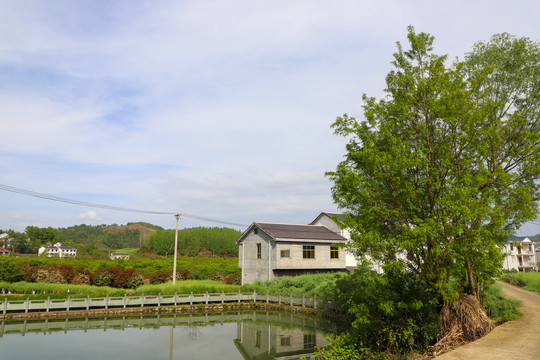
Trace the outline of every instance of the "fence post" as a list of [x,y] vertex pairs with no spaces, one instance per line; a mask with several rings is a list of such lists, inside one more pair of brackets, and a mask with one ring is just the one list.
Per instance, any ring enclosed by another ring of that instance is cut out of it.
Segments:
[[190,306],[194,305],[193,304],[193,292],[190,292],[190,299],[189,297],[190,301]]
[[127,295],[128,294],[124,293],[123,302],[123,308],[126,308],[127,304]]
[[46,312],[49,312],[50,302],[50,297],[51,296],[47,297],[46,308]]
[[302,294],[302,308],[305,308],[305,294]]
[[317,309],[317,297],[315,294],[313,297],[313,308],[316,309]]
[[281,305],[282,301],[282,297],[281,293],[278,293],[278,304]]
[[293,306],[293,296],[291,292],[290,297],[290,306]]
[[66,311],[69,311],[70,309],[70,303],[71,299],[70,301],[70,296],[68,295],[66,307]]
[[225,301],[225,295],[224,291],[222,291],[221,298],[222,301],[221,302],[223,305]]
[[89,310],[90,304],[90,297],[91,296],[87,295],[86,304],[86,310]]
[[205,304],[208,305],[209,301],[209,293],[210,292],[206,291],[205,300]]
[[254,302],[256,302],[257,298],[257,295],[256,290],[254,290],[252,295],[253,301]]
[[175,290],[174,297],[174,306],[177,306],[177,293]]
[[266,302],[268,305],[269,301],[269,293],[267,290],[266,295]]
[[8,302],[6,297],[4,300],[3,314],[5,315],[7,312],[7,308]]
[[25,313],[28,313],[29,305],[29,297],[26,298],[25,307]]
[[144,307],[144,293],[142,293],[141,296],[140,300],[141,302],[141,307]]
[[158,293],[158,307],[161,306],[161,293]]
[[242,302],[241,301],[241,293],[239,289],[238,291],[238,303]]

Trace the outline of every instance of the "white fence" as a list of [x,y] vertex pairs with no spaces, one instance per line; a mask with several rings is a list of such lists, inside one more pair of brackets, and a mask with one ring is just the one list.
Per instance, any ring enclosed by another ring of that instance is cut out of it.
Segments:
[[22,312],[39,311],[43,312],[100,309],[157,306],[176,306],[183,305],[227,303],[256,302],[271,303],[303,307],[329,309],[337,309],[333,304],[324,299],[320,299],[315,296],[311,297],[307,297],[303,295],[300,297],[295,297],[291,295],[247,293],[207,293],[205,294],[193,294],[155,295],[125,296],[121,297],[77,298],[58,299],[32,300],[28,298],[24,300],[9,300],[5,299],[0,305],[3,314],[18,312]]

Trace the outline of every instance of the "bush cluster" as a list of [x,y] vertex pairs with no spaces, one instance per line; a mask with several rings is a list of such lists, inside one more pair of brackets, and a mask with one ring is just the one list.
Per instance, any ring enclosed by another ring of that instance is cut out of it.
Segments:
[[[158,266],[154,267],[145,266],[140,270],[133,267],[127,267],[127,261],[115,261],[114,264],[119,266],[103,266],[112,264],[106,261],[97,261],[101,266],[92,270],[81,265],[81,263],[73,260],[45,259],[50,261],[42,261],[43,259],[30,259],[26,262],[22,262],[0,259],[0,280],[12,283],[22,281],[33,283],[40,283],[90,285],[105,287],[111,287],[123,289],[134,289],[145,284],[161,284],[172,280],[172,272]],[[226,272],[212,271],[206,258],[199,261],[193,261],[187,262],[192,266],[191,271],[185,268],[177,272],[177,280],[198,279],[202,280],[207,279],[223,282],[227,284],[240,284],[240,273],[232,271],[236,268],[216,267]],[[228,259],[219,259],[220,262]],[[178,264],[182,264],[181,258]],[[154,272],[148,272],[156,268]]]

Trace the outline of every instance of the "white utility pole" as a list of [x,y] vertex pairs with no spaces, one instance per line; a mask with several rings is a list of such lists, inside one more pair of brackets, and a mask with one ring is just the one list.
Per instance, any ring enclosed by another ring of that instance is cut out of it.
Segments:
[[177,257],[178,237],[178,227],[180,214],[175,214],[176,220],[175,242],[174,247],[174,254],[173,273],[173,279],[172,277],[173,287],[176,283],[176,275],[177,261]]

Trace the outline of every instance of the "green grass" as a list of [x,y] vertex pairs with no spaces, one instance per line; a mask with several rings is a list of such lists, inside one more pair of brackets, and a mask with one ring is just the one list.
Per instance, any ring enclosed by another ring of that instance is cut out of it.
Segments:
[[506,272],[501,276],[501,280],[505,281],[514,285],[520,286],[527,290],[531,291],[540,292],[540,272]]
[[[57,284],[20,282],[14,283],[0,282],[0,288],[4,289],[7,298],[11,300],[24,298],[28,297],[32,299],[40,299],[49,297],[54,298],[66,298],[68,295],[74,297],[84,297],[88,296],[93,297],[111,296],[136,295],[144,294],[155,295],[159,294],[166,295],[171,295],[175,293],[182,294],[188,294],[192,292],[195,294],[214,293],[229,293],[241,291],[252,291],[248,288],[243,288],[238,285],[227,285],[222,282],[209,280],[183,280],[177,282],[174,287],[171,282],[162,284],[141,286],[136,289],[120,289],[108,287],[102,287],[86,285]],[[11,291],[12,295],[7,295],[8,291]]]
[[320,274],[304,275],[293,277],[288,277],[276,278],[270,281],[256,283],[248,286],[249,288],[261,293],[265,293],[267,292],[276,294],[280,293],[284,295],[289,295],[300,296],[304,294],[307,296],[311,296],[315,295],[323,297],[329,297],[331,291],[334,286],[337,279],[346,275],[345,273],[335,273],[333,274]]
[[501,286],[495,283],[492,283],[486,287],[483,301],[484,307],[487,313],[495,322],[499,324],[520,318],[523,315],[515,308],[522,305],[522,302],[516,299],[509,299],[505,298]]

